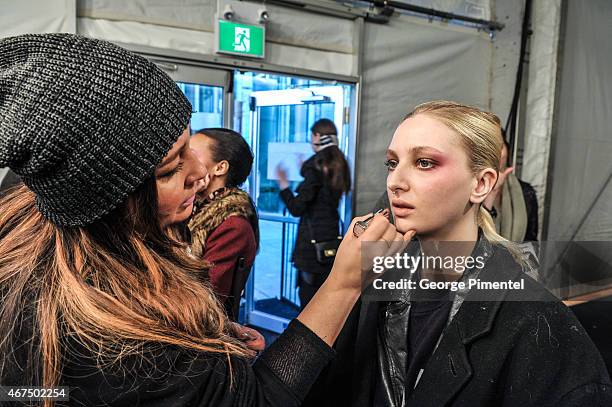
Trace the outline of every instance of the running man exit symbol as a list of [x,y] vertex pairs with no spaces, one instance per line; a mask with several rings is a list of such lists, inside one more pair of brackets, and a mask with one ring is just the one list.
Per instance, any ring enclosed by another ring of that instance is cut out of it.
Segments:
[[265,26],[261,25],[251,25],[240,22],[230,21],[219,19],[217,29],[217,45],[216,52],[221,53],[244,56],[246,57],[265,58]]
[[240,52],[250,52],[250,28],[244,27],[235,27],[234,37],[235,39],[234,43],[234,47],[235,51]]

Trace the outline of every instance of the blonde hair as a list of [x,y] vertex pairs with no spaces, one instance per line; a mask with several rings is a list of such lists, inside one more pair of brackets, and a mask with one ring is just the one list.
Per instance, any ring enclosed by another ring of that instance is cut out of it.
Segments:
[[[503,139],[501,131],[501,122],[497,115],[474,107],[450,101],[439,100],[420,104],[410,113],[404,117],[403,121],[419,114],[425,114],[438,120],[454,131],[460,136],[461,142],[468,156],[471,169],[475,175],[486,168],[492,168],[499,174],[500,169],[499,165],[503,144]],[[477,213],[477,224],[483,231],[484,235],[490,242],[504,246],[517,258],[520,252],[517,246],[497,233],[494,220],[481,203]]]

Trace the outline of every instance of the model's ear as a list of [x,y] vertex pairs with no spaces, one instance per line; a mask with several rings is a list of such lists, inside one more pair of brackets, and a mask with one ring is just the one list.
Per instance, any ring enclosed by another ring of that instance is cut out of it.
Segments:
[[473,203],[478,204],[483,202],[487,196],[493,189],[496,183],[498,176],[497,172],[491,168],[486,168],[478,173],[476,177],[476,182],[470,196],[470,202]]
[[229,163],[227,160],[223,160],[215,164],[215,165],[212,172],[215,176],[220,177],[221,177],[227,174],[229,170]]

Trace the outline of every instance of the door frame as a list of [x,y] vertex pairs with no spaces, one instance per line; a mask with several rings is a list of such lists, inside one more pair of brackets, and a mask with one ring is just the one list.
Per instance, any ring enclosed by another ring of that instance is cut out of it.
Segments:
[[[233,92],[233,77],[234,71],[253,72],[258,72],[332,81],[340,83],[355,85],[355,91],[352,96],[351,104],[355,106],[349,119],[350,125],[350,133],[355,135],[349,147],[349,152],[352,156],[357,157],[360,140],[359,134],[362,99],[363,75],[355,76],[335,74],[268,63],[264,61],[255,61],[241,58],[197,53],[115,41],[115,44],[147,58],[182,65],[188,65],[220,71],[225,71],[228,75],[227,84],[224,88],[225,103],[224,127],[233,128],[234,103]],[[355,175],[357,171],[358,161],[350,162],[351,176],[353,183],[353,197],[357,191],[357,185],[355,181]],[[352,203],[351,213],[355,213],[356,199],[351,199]]]
[[231,91],[233,84],[233,71],[226,69],[194,64],[188,62],[160,56],[155,56],[143,55],[170,76],[176,82],[189,83],[210,86],[219,87],[223,89],[223,120],[222,127],[227,127],[231,128],[233,113],[233,95]]
[[[354,162],[354,155],[355,137],[351,137],[353,131],[350,120],[346,117],[345,90],[339,86],[346,85],[353,85],[353,92],[357,91],[355,84],[331,83],[326,85],[317,85],[306,88],[302,88],[279,90],[257,91],[251,93],[251,119],[250,132],[251,146],[255,154],[253,165],[254,170],[249,177],[249,192],[255,202],[258,202],[259,192],[258,172],[260,157],[259,151],[260,145],[260,109],[265,107],[307,105],[302,99],[315,95],[328,97],[330,102],[335,103],[333,120],[339,128],[340,149],[350,161]],[[246,289],[246,322],[251,325],[259,326],[277,333],[282,333],[290,321],[284,318],[255,309],[255,278],[249,278]],[[287,224],[297,224],[299,219],[274,213],[268,214],[260,212],[260,219],[264,220],[280,222],[284,231]],[[354,206],[352,195],[342,197],[340,204],[341,219],[346,228],[347,221],[352,215],[351,211]],[[257,258],[256,258],[252,276],[256,271]],[[281,279],[285,278],[287,274],[281,272]],[[353,101],[351,93],[351,98],[348,102],[350,106]],[[293,246],[295,242],[284,242]],[[280,281],[282,288],[285,282]],[[282,271],[285,264],[281,264]],[[283,295],[281,287],[281,301]],[[343,131],[348,128],[347,134]],[[346,204],[349,199],[350,205]],[[283,244],[283,254],[285,253]]]

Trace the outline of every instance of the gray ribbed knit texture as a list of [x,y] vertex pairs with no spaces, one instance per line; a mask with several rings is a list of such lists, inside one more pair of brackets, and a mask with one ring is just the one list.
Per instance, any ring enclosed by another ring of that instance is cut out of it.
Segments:
[[115,208],[150,176],[188,124],[191,112],[191,105],[172,79],[150,62],[110,43],[68,34],[41,34],[0,39],[0,167],[9,166],[36,195],[38,208],[43,215],[57,225],[82,226],[91,223]]

